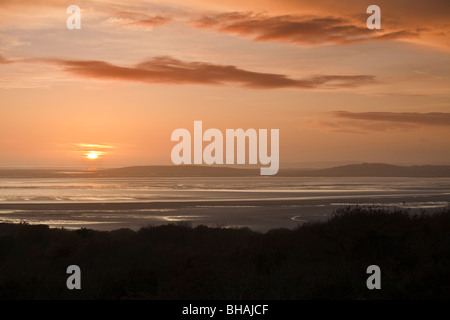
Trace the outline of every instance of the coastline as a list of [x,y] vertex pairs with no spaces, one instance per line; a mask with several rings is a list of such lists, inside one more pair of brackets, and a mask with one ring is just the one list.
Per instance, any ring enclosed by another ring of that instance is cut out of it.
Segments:
[[27,203],[0,203],[0,213],[2,221],[15,223],[24,222],[31,224],[45,223],[55,228],[77,229],[82,227],[107,231],[123,228],[128,228],[134,230],[151,225],[161,225],[169,223],[188,223],[194,226],[198,225],[232,227],[247,227],[252,230],[264,232],[274,228],[281,228],[294,229],[300,224],[326,220],[332,211],[341,207],[361,205],[366,207],[373,206],[408,209],[414,212],[442,208],[450,203],[448,193],[425,192],[420,194],[402,193],[371,195],[358,194],[334,195],[284,199],[218,200],[184,200],[168,201],[162,200],[135,202],[79,202]]

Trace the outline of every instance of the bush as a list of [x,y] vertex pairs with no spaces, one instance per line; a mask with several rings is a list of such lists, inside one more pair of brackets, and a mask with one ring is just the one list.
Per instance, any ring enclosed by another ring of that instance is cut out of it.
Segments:
[[[126,229],[104,232],[87,229],[73,231],[21,224],[0,224],[0,299],[385,299],[450,298],[450,208],[430,214],[412,214],[408,211],[373,208],[354,207],[340,209],[326,222],[308,223],[294,230],[278,229],[262,233],[246,229],[211,228],[204,226],[194,227],[184,224],[145,227],[136,232]],[[82,274],[82,290],[67,290],[66,285],[66,267],[73,264],[80,266]],[[382,290],[368,290],[366,286],[366,268],[373,264],[380,266],[382,273]]]

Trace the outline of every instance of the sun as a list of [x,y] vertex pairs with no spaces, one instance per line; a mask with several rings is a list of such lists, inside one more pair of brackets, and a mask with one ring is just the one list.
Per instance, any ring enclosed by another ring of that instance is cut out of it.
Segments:
[[86,154],[86,156],[88,159],[92,159],[93,160],[98,158],[100,154],[99,152],[94,151],[90,151],[90,152]]

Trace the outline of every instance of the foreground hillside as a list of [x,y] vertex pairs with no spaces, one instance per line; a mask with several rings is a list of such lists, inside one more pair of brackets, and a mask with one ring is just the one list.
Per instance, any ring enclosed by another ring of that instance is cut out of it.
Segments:
[[[381,299],[450,298],[450,208],[428,215],[410,215],[406,212],[378,209],[348,208],[337,212],[328,222],[303,225],[294,230],[281,229],[260,233],[245,229],[230,229],[173,225],[143,228],[136,232],[125,229],[108,232],[102,232],[85,229],[74,231],[50,229],[46,226],[0,224],[0,299],[259,299]],[[368,290],[366,286],[366,267],[374,264],[381,267],[382,290]],[[81,290],[68,290],[66,286],[66,267],[77,264],[81,269]]]

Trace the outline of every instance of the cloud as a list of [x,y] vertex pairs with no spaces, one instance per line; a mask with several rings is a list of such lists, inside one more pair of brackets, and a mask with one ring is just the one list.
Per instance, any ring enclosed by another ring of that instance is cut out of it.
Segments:
[[68,0],[3,0],[0,2],[0,6],[51,6],[64,5],[68,5],[72,2]]
[[[368,16],[365,9],[370,5],[376,4],[381,8],[382,20],[382,29],[392,32],[404,30],[414,33],[420,32],[421,37],[408,40],[418,43],[448,47],[450,46],[449,36],[450,28],[448,21],[448,13],[450,9],[450,0],[404,0],[400,1],[384,0],[373,1],[369,0],[288,0],[258,0],[252,1],[230,0],[220,0],[213,9],[209,6],[209,10],[223,10],[224,8],[238,12],[255,12],[267,12],[273,16],[287,15],[294,16],[303,16],[307,14],[323,17],[330,16],[334,17],[338,16],[349,20],[358,26],[363,27]],[[213,2],[206,0],[192,0],[205,6]]]
[[111,149],[115,148],[115,147],[111,145],[99,144],[92,144],[80,143],[74,144],[79,147],[84,148],[93,149],[91,148],[98,149]]
[[422,113],[413,112],[407,113],[381,112],[371,112],[357,113],[345,111],[336,111],[332,113],[335,117],[339,118],[375,122],[379,122],[402,123],[423,126],[450,126],[450,113],[442,113],[438,112]]
[[263,14],[232,12],[204,16],[191,22],[196,28],[212,29],[225,33],[233,34],[239,36],[251,37],[255,41],[275,41],[300,45],[313,45],[329,43],[333,43],[343,45],[359,42],[404,39],[418,36],[418,33],[405,30],[399,30],[388,32],[377,30],[369,30],[365,25],[365,21],[357,25],[344,18],[327,16],[328,17],[312,16],[295,16],[291,15],[275,16],[270,16]]
[[150,29],[156,26],[160,26],[165,24],[171,21],[171,18],[163,16],[151,16],[144,13],[136,12],[122,11],[120,12],[114,13],[114,17],[111,17],[106,20],[106,23],[109,24],[118,25],[128,27],[142,27],[146,29]]
[[67,149],[78,154],[89,157],[89,155],[90,155],[94,154],[96,159],[98,156],[102,156],[106,155],[111,154],[116,147],[117,146],[115,146],[111,144],[99,144],[80,143],[76,143],[72,144],[69,144],[65,146]]
[[65,71],[81,77],[95,79],[141,82],[155,84],[189,84],[222,85],[236,84],[246,87],[263,89],[280,88],[325,89],[351,88],[375,83],[375,76],[371,75],[315,75],[300,79],[295,79],[283,74],[264,73],[249,71],[230,65],[222,65],[203,62],[187,62],[164,56],[150,59],[130,67],[119,66],[107,62],[101,61],[68,60],[62,59],[34,59],[36,61],[55,64]]
[[450,113],[440,113],[438,112],[424,113],[411,112],[407,113],[385,112],[360,112],[362,113],[343,111],[335,111],[330,113],[334,119],[329,120],[321,118],[310,118],[302,120],[302,126],[306,126],[327,131],[340,133],[367,134],[373,132],[406,131],[417,129],[421,127],[450,127]]
[[0,64],[7,64],[12,63],[12,61],[7,59],[0,55]]

